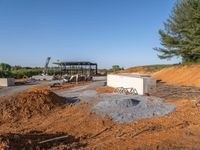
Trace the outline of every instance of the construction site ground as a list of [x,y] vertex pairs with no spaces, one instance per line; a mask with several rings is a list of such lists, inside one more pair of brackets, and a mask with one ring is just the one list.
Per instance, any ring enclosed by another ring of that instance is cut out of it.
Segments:
[[[138,120],[127,123],[117,123],[107,116],[102,117],[93,112],[89,111],[92,105],[92,100],[88,101],[80,101],[78,97],[79,94],[87,91],[95,90],[99,93],[112,92],[112,88],[104,86],[106,82],[103,81],[93,82],[82,85],[75,85],[71,88],[49,89],[59,95],[70,99],[69,103],[65,104],[59,103],[51,108],[45,109],[46,113],[40,112],[37,107],[32,107],[38,111],[32,112],[32,117],[23,117],[14,120],[8,119],[0,124],[0,147],[9,147],[9,149],[89,149],[159,149],[167,148],[174,149],[200,149],[200,107],[198,102],[200,93],[200,88],[170,85],[163,83],[159,83],[157,87],[150,95],[161,97],[165,99],[167,103],[173,103],[177,106],[175,111],[162,117],[156,117]],[[23,88],[14,92],[16,96],[18,92],[22,92],[19,98],[27,97],[31,97],[31,93],[22,93],[23,90],[28,89],[23,87]],[[2,93],[1,101],[7,98],[9,94],[13,94],[13,92],[9,93],[9,89],[5,97],[5,92]],[[45,92],[44,84],[42,88],[37,86],[36,93],[41,90],[48,96],[48,92]]]

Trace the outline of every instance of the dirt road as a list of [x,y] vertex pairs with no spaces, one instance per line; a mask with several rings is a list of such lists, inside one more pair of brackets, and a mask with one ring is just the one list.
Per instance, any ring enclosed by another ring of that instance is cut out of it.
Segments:
[[[39,86],[47,86],[57,82],[59,81],[41,81],[39,82],[33,82],[25,85],[21,85],[8,87],[2,87],[0,90],[0,97],[2,96],[15,95],[29,88]],[[54,91],[58,94],[65,97],[71,94],[73,97],[73,95],[77,95],[79,92],[80,91],[92,89],[94,89],[100,86],[103,86],[105,83],[105,81],[94,81],[96,82],[91,82],[90,84],[82,86],[72,87],[74,88],[68,88]]]
[[23,91],[31,87],[38,86],[43,86],[48,85],[55,82],[56,81],[43,81],[41,82],[37,81],[35,82],[31,82],[23,85],[19,85],[7,87],[1,87],[0,92],[0,98],[1,96],[16,95],[18,93]]

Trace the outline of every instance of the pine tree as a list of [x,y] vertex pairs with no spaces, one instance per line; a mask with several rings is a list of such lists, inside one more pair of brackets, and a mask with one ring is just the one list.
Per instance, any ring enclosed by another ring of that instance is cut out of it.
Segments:
[[200,0],[178,0],[174,8],[173,9],[172,13],[168,20],[164,23],[164,30],[159,30],[160,37],[162,47],[160,48],[154,48],[155,50],[159,52],[158,57],[161,59],[169,59],[175,56],[183,58],[182,59],[183,63],[194,62],[200,62]]

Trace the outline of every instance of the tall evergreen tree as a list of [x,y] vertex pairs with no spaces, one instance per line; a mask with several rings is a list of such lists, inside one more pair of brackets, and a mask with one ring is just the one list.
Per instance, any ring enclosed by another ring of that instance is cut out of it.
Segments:
[[174,8],[173,9],[172,13],[168,20],[164,23],[164,30],[159,30],[160,37],[162,47],[160,48],[154,48],[155,50],[159,52],[158,57],[161,59],[169,59],[175,56],[180,57],[181,57],[183,62],[200,62],[200,0],[178,0]]

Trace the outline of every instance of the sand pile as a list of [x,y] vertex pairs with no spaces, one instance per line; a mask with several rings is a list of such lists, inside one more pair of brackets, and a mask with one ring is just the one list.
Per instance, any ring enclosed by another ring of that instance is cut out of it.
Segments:
[[134,120],[145,118],[150,118],[156,116],[162,116],[167,114],[175,110],[176,106],[177,105],[171,104],[173,105],[168,105],[164,103],[164,100],[156,97],[143,96],[135,95],[126,95],[114,94],[110,94],[106,93],[108,94],[102,94],[97,98],[102,99],[93,107],[93,111],[97,112],[97,114],[104,116],[108,115],[109,116],[115,121],[123,123],[126,122],[130,122]]
[[29,90],[16,95],[18,96],[11,97],[7,97],[0,99],[0,120],[1,122],[10,121],[16,121],[25,118],[31,118],[32,116],[40,114],[45,115],[57,106],[62,106],[60,105],[64,104],[65,100],[64,98],[57,95],[51,91],[49,90]]
[[193,86],[200,87],[200,65],[182,65],[180,66],[176,66],[168,68],[162,69],[162,70],[157,72],[153,74],[153,78],[154,77],[163,81],[164,82],[171,84],[175,84],[189,86]]

